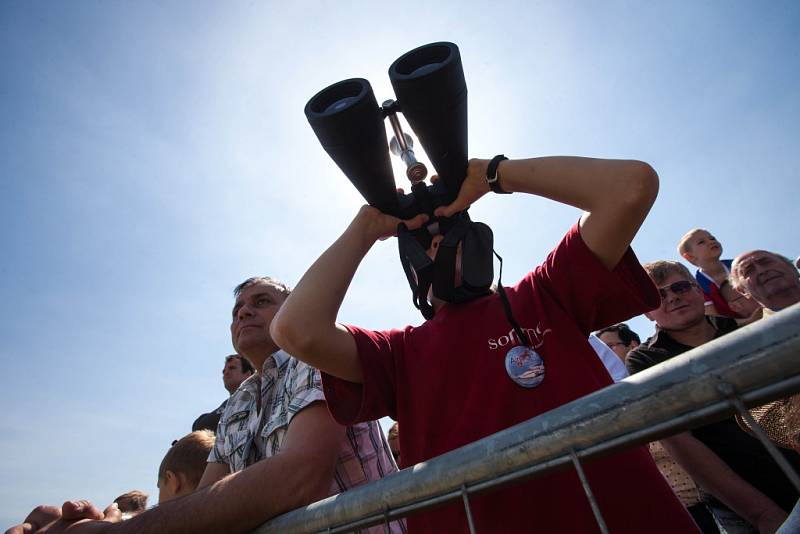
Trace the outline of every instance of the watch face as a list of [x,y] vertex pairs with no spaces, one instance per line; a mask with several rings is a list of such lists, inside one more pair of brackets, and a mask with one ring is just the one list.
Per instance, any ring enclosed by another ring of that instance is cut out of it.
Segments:
[[545,378],[545,366],[543,360],[536,351],[526,346],[519,345],[510,349],[506,355],[505,360],[505,366],[508,374],[512,381],[525,388],[533,388],[538,386]]

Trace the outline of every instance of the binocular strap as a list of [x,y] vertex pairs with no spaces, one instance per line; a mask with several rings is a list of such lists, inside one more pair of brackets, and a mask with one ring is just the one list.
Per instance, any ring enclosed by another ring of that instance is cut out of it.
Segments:
[[525,346],[530,347],[531,343],[527,335],[521,328],[513,315],[508,297],[507,296],[501,281],[502,277],[502,271],[503,259],[497,252],[493,250],[493,254],[498,258],[500,265],[497,287],[499,295],[500,295],[506,317],[509,322],[512,326],[519,339]]
[[410,232],[405,224],[400,222],[397,229],[398,248],[401,262],[413,295],[413,303],[427,321],[432,319],[435,313],[433,307],[428,300],[428,293],[433,283],[434,273],[434,264],[415,237]]

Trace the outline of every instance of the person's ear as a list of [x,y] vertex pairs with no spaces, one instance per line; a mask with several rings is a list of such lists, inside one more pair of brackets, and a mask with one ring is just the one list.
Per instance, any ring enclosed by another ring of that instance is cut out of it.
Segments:
[[681,253],[681,255],[682,257],[691,263],[693,263],[694,259],[694,257],[690,252],[686,251],[685,251]]
[[164,482],[167,487],[172,495],[178,495],[182,487],[183,483],[182,477],[178,474],[170,470],[166,470],[164,480]]

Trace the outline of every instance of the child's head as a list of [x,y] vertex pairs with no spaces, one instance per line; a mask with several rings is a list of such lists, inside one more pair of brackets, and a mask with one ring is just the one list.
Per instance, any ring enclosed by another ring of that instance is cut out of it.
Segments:
[[176,441],[168,451],[162,461],[158,473],[159,504],[192,493],[197,487],[207,466],[207,459],[216,439],[213,432],[206,430],[193,432]]
[[681,256],[695,266],[702,266],[710,262],[718,261],[722,253],[722,246],[708,230],[700,228],[696,228],[691,230],[682,237],[678,245],[678,251]]

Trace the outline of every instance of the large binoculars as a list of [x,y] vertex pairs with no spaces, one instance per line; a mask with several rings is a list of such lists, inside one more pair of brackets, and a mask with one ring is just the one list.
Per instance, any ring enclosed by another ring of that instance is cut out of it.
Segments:
[[[433,221],[433,210],[440,206],[450,204],[457,196],[467,170],[467,90],[459,51],[455,43],[439,42],[419,47],[399,57],[390,67],[388,72],[397,100],[388,100],[379,106],[368,81],[360,78],[348,79],[329,86],[310,99],[305,108],[306,117],[322,146],[370,205],[388,214],[407,220],[420,213],[428,213]],[[397,117],[401,111],[418,138],[440,179],[430,185],[425,184],[427,169],[414,157],[412,138],[403,132]],[[403,195],[397,192],[389,156],[389,148],[407,164],[407,175],[412,182],[411,193]],[[384,118],[389,118],[395,134],[390,146],[387,140]]]

